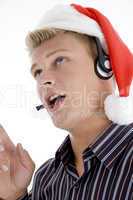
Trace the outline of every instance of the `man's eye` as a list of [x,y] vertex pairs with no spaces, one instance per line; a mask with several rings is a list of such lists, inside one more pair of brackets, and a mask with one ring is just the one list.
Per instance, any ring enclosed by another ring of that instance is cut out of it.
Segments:
[[63,57],[58,57],[55,61],[54,63],[57,65],[63,63],[63,61],[66,59]]
[[43,71],[40,69],[37,70],[35,70],[34,74],[33,72],[34,77],[36,77],[38,73],[39,74]]

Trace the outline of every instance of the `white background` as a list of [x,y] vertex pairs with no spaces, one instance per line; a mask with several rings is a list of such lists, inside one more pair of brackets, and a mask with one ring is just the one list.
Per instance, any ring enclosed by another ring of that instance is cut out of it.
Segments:
[[[25,0],[21,1],[15,0],[10,1],[8,0],[0,0],[0,122],[4,127],[8,134],[16,145],[20,141],[29,152],[36,164],[36,169],[49,158],[54,156],[55,152],[68,133],[66,131],[58,129],[53,125],[47,113],[44,109],[38,113],[34,111],[35,105],[41,104],[36,92],[36,84],[30,73],[30,63],[24,42],[26,34],[38,23],[38,21],[44,12],[56,3],[77,3],[97,8],[103,12],[110,20],[132,52],[133,50],[133,26],[132,22],[133,16],[132,10],[133,10],[133,0],[94,0],[84,1],[54,0],[50,2],[49,0],[39,0],[35,1],[31,0]],[[32,185],[32,181],[29,187],[29,190]]]

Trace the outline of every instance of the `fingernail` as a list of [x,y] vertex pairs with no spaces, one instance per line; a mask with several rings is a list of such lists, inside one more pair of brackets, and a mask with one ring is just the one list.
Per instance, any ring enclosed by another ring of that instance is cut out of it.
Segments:
[[21,152],[25,151],[24,150],[24,149],[21,143],[19,145]]
[[0,152],[4,151],[5,149],[3,145],[1,143],[0,145]]
[[2,166],[1,164],[1,169],[6,172],[7,170],[8,172],[8,168],[4,163]]

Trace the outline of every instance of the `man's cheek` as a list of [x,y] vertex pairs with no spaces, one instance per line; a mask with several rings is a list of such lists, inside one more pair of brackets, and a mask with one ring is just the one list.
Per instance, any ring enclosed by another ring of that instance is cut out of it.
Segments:
[[42,88],[42,86],[41,88],[38,84],[37,87],[36,86],[38,96],[42,102],[43,98],[44,100],[44,92]]

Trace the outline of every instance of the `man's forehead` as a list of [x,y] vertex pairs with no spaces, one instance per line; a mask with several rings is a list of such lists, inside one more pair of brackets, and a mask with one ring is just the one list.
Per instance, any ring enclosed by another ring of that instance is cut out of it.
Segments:
[[47,59],[51,56],[57,53],[62,51],[63,52],[72,52],[74,47],[77,48],[77,44],[76,46],[75,45],[77,42],[77,40],[74,35],[70,34],[67,34],[61,33],[57,35],[49,40],[44,42],[38,47],[34,50],[33,49],[32,60],[31,73],[36,66],[37,68],[37,64],[36,61],[39,60],[43,60]]

